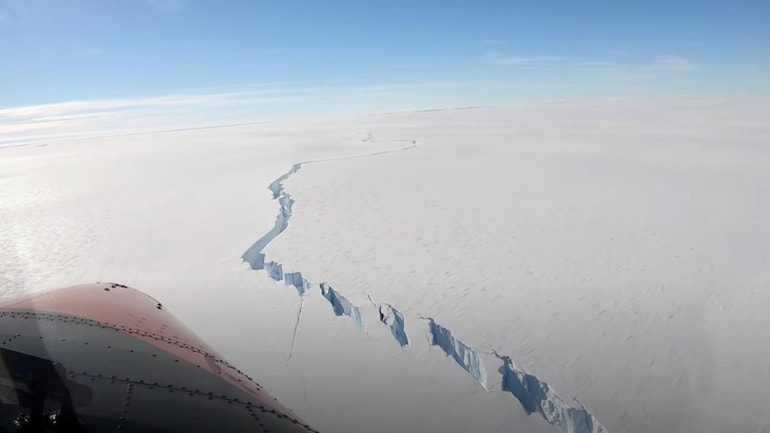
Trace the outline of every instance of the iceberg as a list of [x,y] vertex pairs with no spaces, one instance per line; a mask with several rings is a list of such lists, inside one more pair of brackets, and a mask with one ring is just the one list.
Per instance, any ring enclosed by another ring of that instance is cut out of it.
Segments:
[[364,329],[364,325],[362,315],[359,308],[352,303],[333,288],[326,283],[321,283],[320,286],[323,296],[329,301],[332,306],[336,316],[346,316],[351,317],[360,329]]
[[499,371],[502,375],[502,390],[513,394],[521,404],[527,414],[539,413],[545,420],[565,433],[607,433],[606,429],[602,426],[586,408],[576,400],[575,404],[571,404],[562,399],[548,384],[529,374],[515,364],[509,356],[500,355],[493,351],[496,357],[504,362]]
[[431,318],[427,318],[429,325],[432,338],[431,344],[440,348],[449,356],[450,356],[466,371],[473,376],[482,387],[487,391],[487,376],[478,353],[466,344],[456,339],[453,335],[451,331],[438,324]]

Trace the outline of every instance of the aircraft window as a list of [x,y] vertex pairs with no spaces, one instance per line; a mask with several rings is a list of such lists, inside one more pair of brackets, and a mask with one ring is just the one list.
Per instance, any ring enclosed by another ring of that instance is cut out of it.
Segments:
[[78,432],[85,431],[76,418],[76,407],[90,404],[92,394],[89,388],[66,380],[66,375],[61,366],[45,359],[6,349],[0,349],[0,432]]

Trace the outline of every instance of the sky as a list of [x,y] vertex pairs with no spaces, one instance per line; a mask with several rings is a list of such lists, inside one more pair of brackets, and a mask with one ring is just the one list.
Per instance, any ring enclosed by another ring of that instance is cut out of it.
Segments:
[[770,0],[651,0],[630,2],[611,0],[556,1],[424,0],[281,0],[0,0],[0,133],[15,134],[53,130],[64,131],[62,122],[109,129],[140,124],[148,116],[166,125],[248,121],[285,116],[500,104],[570,99],[672,95],[755,94],[770,91]]

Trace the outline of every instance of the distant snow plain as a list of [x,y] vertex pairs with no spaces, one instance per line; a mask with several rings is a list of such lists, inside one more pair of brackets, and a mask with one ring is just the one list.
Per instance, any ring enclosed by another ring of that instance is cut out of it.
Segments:
[[[489,353],[495,350],[550,385],[565,401],[576,397],[609,432],[770,432],[770,331],[770,100],[763,98],[670,98],[538,104],[517,107],[411,112],[61,141],[44,147],[0,148],[0,271],[3,296],[93,281],[115,281],[133,286],[157,298],[230,361],[242,368],[297,414],[322,432],[556,432],[541,416],[527,414],[512,395],[501,390],[500,360]],[[301,302],[296,290],[241,262],[241,254],[274,226],[279,208],[268,186],[297,162],[315,160],[282,182],[294,201],[289,227],[265,247],[266,258],[282,264],[285,272],[299,271],[314,285]],[[428,316],[480,353],[488,378],[488,391],[430,342]],[[362,310],[364,331],[349,317],[337,317],[316,286],[324,281]],[[381,322],[373,302],[390,304],[403,313],[410,345],[404,350]],[[384,153],[404,147],[402,140],[416,141],[417,147]],[[303,307],[292,350],[291,344],[301,303]]]

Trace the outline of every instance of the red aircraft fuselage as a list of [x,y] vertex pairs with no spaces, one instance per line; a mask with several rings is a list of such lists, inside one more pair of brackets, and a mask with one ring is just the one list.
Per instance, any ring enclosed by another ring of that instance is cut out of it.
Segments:
[[160,302],[137,290],[116,283],[96,283],[0,300],[0,431],[23,432],[104,432],[127,431],[177,433],[204,432],[264,432],[299,433],[316,432],[244,373],[226,361],[167,311]]

